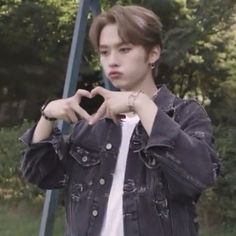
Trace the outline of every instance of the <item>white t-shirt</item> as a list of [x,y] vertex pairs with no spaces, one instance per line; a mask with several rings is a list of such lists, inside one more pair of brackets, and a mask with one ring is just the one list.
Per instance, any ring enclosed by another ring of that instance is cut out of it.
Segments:
[[123,193],[123,188],[125,173],[126,165],[130,142],[131,136],[135,127],[139,120],[139,118],[137,115],[133,117],[127,117],[122,120],[122,138],[115,170],[112,184],[109,196],[107,208],[102,229],[100,236],[124,236],[123,217],[123,199],[122,201]]

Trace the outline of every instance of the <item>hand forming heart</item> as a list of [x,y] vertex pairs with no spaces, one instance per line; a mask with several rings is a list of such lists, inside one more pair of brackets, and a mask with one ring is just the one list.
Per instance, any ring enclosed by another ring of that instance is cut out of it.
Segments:
[[87,120],[89,122],[91,119],[91,115],[87,114],[89,113],[79,105],[81,101],[82,97],[92,98],[92,97],[91,93],[85,90],[79,89],[73,96],[68,98],[55,100],[50,102],[44,109],[44,113],[47,117],[52,118],[61,119],[69,123],[76,123],[78,120],[78,118],[82,118]]
[[89,122],[89,124],[93,124],[100,119],[106,117],[106,118],[110,118],[116,123],[117,123],[119,119],[124,117],[124,113],[130,112],[129,111],[128,102],[128,98],[132,92],[130,92],[110,91],[102,87],[95,87],[91,92],[92,97],[99,95],[103,97],[104,101],[97,111],[92,117]]
[[[80,89],[76,92],[74,96],[64,99],[55,100],[49,103],[44,110],[44,113],[49,117],[57,118],[58,119],[62,119],[70,123],[76,123],[78,120],[78,116],[83,119],[87,120],[91,125],[98,121],[100,119],[105,117],[110,118],[116,123],[123,113],[129,112],[128,103],[128,97],[133,92],[118,92],[110,91],[101,87],[97,87],[90,92],[85,90]],[[81,99],[84,97],[91,99],[98,95],[104,97],[104,101],[98,109],[95,114],[91,115],[81,106]]]

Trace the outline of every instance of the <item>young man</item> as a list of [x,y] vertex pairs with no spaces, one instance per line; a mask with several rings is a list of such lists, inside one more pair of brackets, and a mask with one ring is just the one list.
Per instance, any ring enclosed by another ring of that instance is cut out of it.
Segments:
[[[98,86],[90,92],[79,89],[73,97],[52,101],[43,108],[42,115],[36,127],[26,132],[21,139],[28,145],[24,154],[22,162],[22,171],[26,179],[44,189],[65,188],[66,228],[66,236],[191,236],[197,235],[197,230],[194,221],[194,206],[203,190],[214,183],[216,174],[216,154],[212,148],[211,127],[210,121],[205,111],[199,104],[192,100],[184,101],[174,95],[164,86],[156,87],[153,78],[153,70],[160,55],[162,45],[161,38],[161,24],[158,17],[151,11],[137,6],[115,6],[97,17],[92,24],[90,31],[90,38],[93,45],[98,52],[103,70],[113,85],[120,90],[116,92],[110,91]],[[79,105],[82,97],[92,98],[97,95],[104,96],[104,102],[95,114],[91,116]],[[52,118],[77,123],[69,139],[65,139],[58,130],[54,129]],[[81,118],[78,122],[78,114]]]

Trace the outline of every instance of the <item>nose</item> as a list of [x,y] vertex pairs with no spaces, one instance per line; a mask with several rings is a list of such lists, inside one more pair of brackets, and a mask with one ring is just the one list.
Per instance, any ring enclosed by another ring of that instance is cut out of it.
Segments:
[[115,51],[111,51],[111,52],[108,58],[108,63],[109,67],[115,67],[119,66],[119,59],[118,55]]

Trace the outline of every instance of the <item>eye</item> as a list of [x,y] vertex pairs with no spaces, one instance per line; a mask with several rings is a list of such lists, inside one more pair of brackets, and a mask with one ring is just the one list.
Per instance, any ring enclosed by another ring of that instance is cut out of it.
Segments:
[[129,47],[123,47],[118,50],[123,53],[127,53],[130,52],[131,48]]
[[108,50],[100,50],[99,53],[100,55],[104,56],[108,55]]

